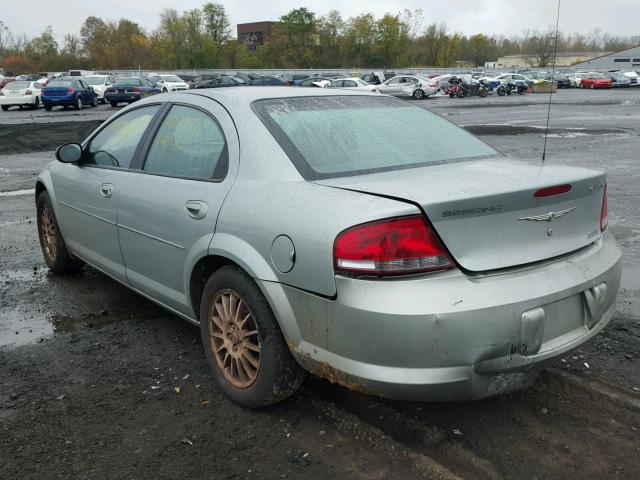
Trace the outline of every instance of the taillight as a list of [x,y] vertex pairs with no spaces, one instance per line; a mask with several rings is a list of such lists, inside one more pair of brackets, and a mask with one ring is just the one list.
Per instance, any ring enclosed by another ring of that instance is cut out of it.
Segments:
[[336,273],[375,275],[380,276],[406,274],[454,268],[454,265],[440,241],[421,215],[399,217],[358,225],[348,229],[339,234],[334,243],[334,265]]
[[601,232],[604,232],[608,225],[608,204],[607,185],[605,184],[601,211],[600,224]]
[[540,189],[535,192],[534,195],[535,198],[545,197],[563,194],[568,192],[572,189],[572,185],[568,184],[564,184],[560,185],[557,185]]
[[67,93],[74,93],[74,89],[72,88],[68,88],[67,91]]
[[134,87],[130,90],[133,92],[135,92],[139,93],[140,91],[140,89],[136,87]]

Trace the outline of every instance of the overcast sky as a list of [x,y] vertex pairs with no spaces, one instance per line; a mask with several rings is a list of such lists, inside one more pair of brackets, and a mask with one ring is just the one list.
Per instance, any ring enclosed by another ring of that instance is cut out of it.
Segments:
[[[311,3],[298,0],[265,0],[261,1],[245,0],[223,0],[233,24],[264,20],[274,20],[291,9],[305,6],[320,16],[332,9],[340,10],[344,18],[368,12],[374,13],[378,17],[387,12],[396,13],[404,9],[422,9],[428,22],[445,22],[450,30],[470,34],[481,32],[491,34],[517,35],[526,29],[543,30],[555,23],[557,0],[459,0],[454,2],[443,0],[351,0],[346,2],[338,0],[324,0]],[[137,0],[65,0],[59,3],[48,0],[32,0],[28,1],[10,1],[0,9],[0,19],[16,34],[24,33],[31,37],[39,34],[50,23],[59,39],[66,33],[77,33],[86,17],[92,15],[114,20],[125,17],[140,24],[149,31],[156,28],[160,11],[167,7],[183,10],[200,7],[205,2],[200,0]],[[612,0],[604,3],[593,0],[562,0],[560,19],[560,30],[564,32],[587,32],[596,27],[615,35],[640,35],[639,6],[638,0]]]

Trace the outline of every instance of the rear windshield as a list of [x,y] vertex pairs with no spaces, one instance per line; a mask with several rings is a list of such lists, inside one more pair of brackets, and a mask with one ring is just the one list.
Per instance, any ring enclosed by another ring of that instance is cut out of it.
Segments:
[[68,87],[72,86],[73,81],[63,80],[53,80],[47,84],[47,87]]
[[30,84],[30,82],[22,81],[18,81],[20,82],[13,82],[6,85],[5,88],[10,89],[21,89],[28,88]]
[[139,86],[143,85],[142,81],[139,79],[120,79],[122,80],[118,80],[112,85],[117,86]]
[[253,103],[253,109],[286,152],[305,179],[310,180],[346,176],[415,167],[444,162],[495,157],[495,150],[454,124],[420,107],[395,98],[367,96],[321,96],[261,100]]
[[177,76],[173,75],[164,75],[160,77],[166,82],[182,82],[183,80]]
[[85,80],[87,84],[92,85],[103,85],[105,82],[106,77],[85,77]]

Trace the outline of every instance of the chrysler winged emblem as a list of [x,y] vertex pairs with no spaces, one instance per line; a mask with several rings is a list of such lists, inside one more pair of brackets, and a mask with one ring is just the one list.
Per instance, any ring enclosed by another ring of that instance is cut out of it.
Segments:
[[572,207],[567,209],[554,212],[553,211],[545,214],[526,217],[521,217],[517,220],[532,221],[545,221],[550,222],[569,213],[577,207]]

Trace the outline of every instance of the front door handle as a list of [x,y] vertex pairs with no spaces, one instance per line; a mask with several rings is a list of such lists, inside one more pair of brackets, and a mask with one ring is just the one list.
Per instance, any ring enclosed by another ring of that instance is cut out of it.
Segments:
[[103,183],[100,187],[100,194],[106,198],[110,198],[112,196],[113,190],[113,185],[109,183]]
[[185,203],[185,211],[188,216],[195,219],[201,219],[205,217],[208,211],[208,206],[206,202],[202,201],[194,200],[190,200]]

